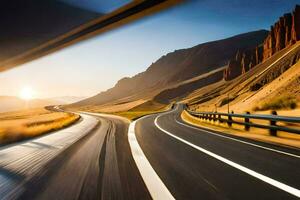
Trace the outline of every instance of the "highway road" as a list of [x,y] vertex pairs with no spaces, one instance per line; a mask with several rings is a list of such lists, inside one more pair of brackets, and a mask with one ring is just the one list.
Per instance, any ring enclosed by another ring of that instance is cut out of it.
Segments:
[[300,196],[300,171],[298,170],[300,166],[300,151],[240,138],[216,133],[198,128],[188,125],[181,120],[180,116],[183,106],[179,104],[175,109],[167,113],[144,117],[136,122],[135,132],[137,140],[145,155],[159,176],[174,198],[179,199],[298,199]]
[[0,199],[152,199],[276,199],[300,199],[300,161],[300,150],[292,149],[208,131],[187,124],[181,120],[180,116],[183,106],[177,104],[173,110],[166,112],[143,117],[136,121],[132,122],[120,117],[102,114],[81,113],[81,120],[71,127],[34,139],[6,146],[0,148]]
[[131,155],[127,135],[129,121],[123,118],[105,115],[106,116],[81,114],[81,121],[73,126],[39,138],[30,140],[12,145],[3,147],[0,151],[0,199],[109,199],[152,199],[142,179]]

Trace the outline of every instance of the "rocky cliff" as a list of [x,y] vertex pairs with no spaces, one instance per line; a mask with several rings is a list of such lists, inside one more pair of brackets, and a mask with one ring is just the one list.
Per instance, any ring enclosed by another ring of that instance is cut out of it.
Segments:
[[224,78],[225,80],[229,80],[234,78],[246,72],[255,66],[263,60],[263,54],[262,56],[263,50],[263,46],[261,45],[254,48],[248,49],[243,51],[239,50],[236,54],[234,58],[229,61],[228,66],[225,70],[224,73]]
[[293,44],[300,39],[300,6],[296,4],[295,10],[291,13],[285,14],[272,26],[268,35],[262,44],[256,47],[257,48],[248,49],[244,51],[239,50],[234,58],[229,61],[227,69],[225,69],[224,74],[224,80],[230,80],[246,72],[255,66],[273,55],[277,52]]

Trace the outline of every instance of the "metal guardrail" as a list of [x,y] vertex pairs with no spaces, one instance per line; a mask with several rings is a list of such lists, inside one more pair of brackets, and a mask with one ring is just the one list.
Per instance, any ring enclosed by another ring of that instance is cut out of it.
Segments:
[[[212,112],[197,112],[186,109],[187,112],[193,116],[203,119],[209,120],[218,121],[221,123],[227,123],[229,127],[230,125],[231,127],[233,123],[234,124],[244,125],[245,130],[248,131],[250,130],[250,127],[254,127],[258,128],[269,129],[270,133],[270,135],[275,136],[277,136],[277,131],[282,131],[292,133],[300,134],[300,129],[292,128],[284,126],[278,125],[277,122],[281,122],[290,123],[300,124],[300,117],[298,117],[278,116],[276,112],[274,110],[272,114],[273,115],[251,114],[248,112],[245,114],[224,113]],[[256,119],[269,121],[269,125],[255,123],[251,122],[250,118],[251,119]],[[233,118],[240,118],[244,119],[243,122],[234,120]]]

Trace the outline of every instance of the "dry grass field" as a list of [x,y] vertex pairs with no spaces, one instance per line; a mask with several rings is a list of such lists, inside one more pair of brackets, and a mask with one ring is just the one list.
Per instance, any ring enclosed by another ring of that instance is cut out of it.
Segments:
[[54,131],[65,127],[77,121],[80,117],[74,114],[59,112],[52,112],[42,108],[32,109],[14,112],[0,113],[0,144],[10,143],[30,138]]
[[147,101],[129,110],[120,112],[115,112],[111,114],[113,114],[121,116],[126,118],[130,120],[134,120],[141,117],[146,115],[153,114],[169,110],[171,108],[172,104],[167,105],[158,103],[154,101]]
[[150,114],[152,114],[165,111],[171,108],[172,104],[168,104],[168,105],[155,102],[156,101],[136,100],[138,101],[127,102],[109,106],[110,105],[96,106],[89,106],[76,108],[67,108],[67,110],[76,111],[82,111],[95,113],[110,114],[116,115],[119,116],[124,117],[130,120],[134,120],[140,117]]

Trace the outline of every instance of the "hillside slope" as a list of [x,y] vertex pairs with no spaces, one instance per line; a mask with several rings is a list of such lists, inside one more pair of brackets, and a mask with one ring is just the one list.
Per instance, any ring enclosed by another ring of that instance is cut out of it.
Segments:
[[297,6],[292,14],[286,14],[278,20],[269,32],[262,30],[243,34],[217,41],[201,44],[188,49],[177,50],[162,57],[150,66],[146,71],[131,78],[122,79],[112,88],[95,96],[72,105],[95,112],[111,112],[122,115],[126,111],[126,115],[130,114],[143,113],[150,111],[161,111],[167,108],[167,104],[177,101],[182,101],[188,104],[193,109],[203,111],[227,111],[229,105],[234,112],[257,111],[268,110],[274,108],[293,109],[300,105],[300,81],[299,77],[300,43],[300,23],[299,25],[300,7]]
[[278,52],[248,72],[230,81],[221,81],[204,88],[199,89],[190,94],[186,97],[185,101],[198,110],[207,111],[211,111],[215,109],[215,105],[217,105],[219,111],[227,111],[227,101],[229,95],[230,109],[236,112],[255,111],[264,106],[262,105],[268,104],[277,99],[292,99],[299,103],[300,101],[300,81],[299,77],[300,69],[299,63],[300,57],[300,42],[297,43]]
[[[141,99],[147,100],[152,98],[162,91],[182,82],[222,67],[227,64],[230,59],[235,55],[236,51],[246,49],[261,44],[269,32],[264,30],[260,30],[234,36],[226,39],[200,44],[194,47],[186,49],[177,50],[162,57],[154,63],[150,65],[147,70],[131,78],[123,78],[112,88],[95,96],[72,105],[73,107],[88,106],[96,106],[117,103],[124,103]],[[219,76],[214,80],[215,82],[223,77]],[[205,82],[200,85],[204,85],[210,83],[210,81]]]
[[272,26],[271,25],[270,31],[267,37],[262,44],[254,48],[246,49],[246,51],[238,51],[233,59],[231,59],[227,68],[224,72],[224,80],[230,80],[240,75],[245,73],[258,64],[264,61],[273,55],[277,52],[296,43],[296,41],[300,40],[300,6],[296,4],[294,11],[291,13],[287,13],[280,17],[278,21]]

